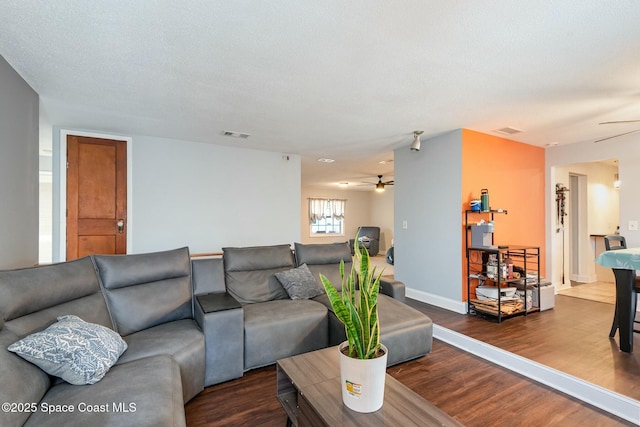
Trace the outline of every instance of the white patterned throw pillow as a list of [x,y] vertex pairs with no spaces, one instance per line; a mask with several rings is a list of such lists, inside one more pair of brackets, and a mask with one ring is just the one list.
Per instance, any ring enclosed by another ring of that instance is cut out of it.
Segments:
[[58,322],[53,324],[44,330],[30,335],[10,345],[7,349],[39,367],[50,375],[57,376],[74,385],[93,384],[100,381],[127,348],[127,344],[118,333],[104,326],[86,322],[74,315],[66,315],[57,318]]

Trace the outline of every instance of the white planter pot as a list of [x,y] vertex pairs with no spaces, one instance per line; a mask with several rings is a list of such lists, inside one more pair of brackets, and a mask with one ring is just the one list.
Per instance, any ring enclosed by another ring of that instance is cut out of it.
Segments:
[[374,412],[381,408],[383,404],[388,350],[384,345],[380,345],[385,354],[378,358],[366,360],[351,358],[342,353],[342,349],[348,346],[348,340],[339,345],[341,381],[343,403],[349,408],[357,412],[366,413]]

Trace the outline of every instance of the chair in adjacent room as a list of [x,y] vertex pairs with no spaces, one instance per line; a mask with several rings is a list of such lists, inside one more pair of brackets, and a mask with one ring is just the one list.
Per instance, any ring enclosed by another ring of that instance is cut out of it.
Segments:
[[[625,237],[620,235],[608,235],[604,237],[605,250],[618,250],[627,248],[626,241]],[[614,312],[614,317],[611,330],[609,336],[611,339],[615,334],[618,328],[617,301],[616,303],[616,308]],[[636,277],[635,286],[635,291],[640,293],[640,277]],[[634,319],[634,323],[640,323],[640,321]],[[640,331],[634,328],[634,332],[640,333]]]
[[609,235],[605,236],[604,235],[605,250],[614,250],[625,249],[627,248],[626,244],[626,240],[624,236],[618,235]]
[[[372,226],[362,226],[358,228],[357,235],[359,240],[359,244],[366,248],[370,256],[374,256],[378,254],[379,250],[380,231],[380,227]],[[353,255],[353,248],[355,239],[350,239],[350,246]]]

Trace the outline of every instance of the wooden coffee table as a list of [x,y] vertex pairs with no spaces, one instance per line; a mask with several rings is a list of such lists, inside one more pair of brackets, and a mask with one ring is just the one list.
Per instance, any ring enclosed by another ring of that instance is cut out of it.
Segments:
[[305,426],[374,426],[378,425],[399,426],[461,426],[462,424],[387,374],[385,382],[384,406],[376,412],[365,414],[353,411],[343,405],[341,393],[339,359],[337,346],[328,348],[283,359],[277,361],[277,396],[288,416],[288,425]]

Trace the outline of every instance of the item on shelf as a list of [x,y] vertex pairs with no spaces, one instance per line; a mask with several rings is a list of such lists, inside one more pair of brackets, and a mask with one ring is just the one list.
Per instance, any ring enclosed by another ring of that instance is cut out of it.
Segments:
[[492,221],[487,223],[482,220],[476,224],[471,226],[471,230],[472,240],[471,246],[480,248],[485,247],[491,247],[493,243],[494,224]]
[[471,199],[470,206],[471,210],[475,212],[480,212],[481,210],[481,200],[476,198],[475,197],[472,201]]
[[479,300],[488,301],[497,301],[499,296],[502,301],[506,301],[515,299],[517,288],[513,287],[503,287],[499,288],[494,286],[478,286],[476,289],[476,295]]
[[497,258],[495,254],[491,254],[487,263],[487,270],[486,272],[487,278],[491,279],[495,279],[497,277],[498,269],[498,265]]
[[526,310],[531,310],[533,307],[533,292],[531,289],[527,289],[529,290],[526,290],[526,296],[525,294],[525,290],[518,290],[516,291],[516,295],[520,300],[525,301],[525,306]]
[[506,315],[511,315],[523,311],[523,302],[517,298],[506,301],[502,301],[500,305],[497,301],[480,300],[476,299],[471,300],[475,310],[486,314],[490,314],[495,316]]
[[489,199],[488,189],[481,189],[481,211],[482,211],[486,212],[490,210]]
[[504,259],[504,263],[506,271],[505,277],[508,279],[512,279],[514,278],[514,274],[513,267],[514,267],[513,260],[509,257],[508,256]]

